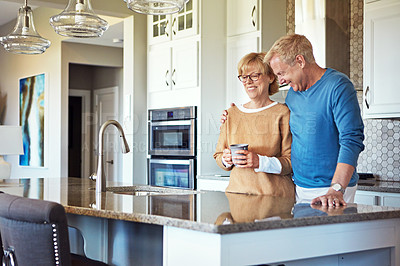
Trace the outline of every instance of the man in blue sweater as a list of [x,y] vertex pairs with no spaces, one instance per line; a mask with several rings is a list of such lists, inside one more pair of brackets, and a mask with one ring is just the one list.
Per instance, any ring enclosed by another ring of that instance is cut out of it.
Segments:
[[[312,46],[308,39],[301,35],[294,34],[285,36],[276,41],[263,60],[271,66],[278,78],[280,84],[287,84],[291,87],[286,98],[286,103],[290,111],[290,127],[292,135],[291,158],[293,173],[293,179],[296,186],[296,201],[327,206],[335,206],[346,205],[346,202],[354,202],[354,198],[357,187],[358,177],[356,166],[359,154],[364,148],[363,142],[364,138],[363,130],[364,128],[356,93],[353,85],[346,75],[329,68],[325,69],[318,66],[314,59]],[[221,119],[226,120],[226,111]]]
[[286,103],[291,112],[290,119],[290,126],[292,134],[291,160],[293,171],[293,179],[296,186],[296,194],[297,200],[312,199],[311,204],[319,203],[325,206],[344,205],[348,202],[353,202],[357,186],[358,178],[356,167],[359,154],[364,148],[363,142],[364,138],[363,131],[364,127],[354,86],[347,76],[335,70],[329,68],[325,69],[318,66],[314,59],[312,46],[308,39],[302,35],[295,34],[282,37],[276,41],[264,59],[271,66],[278,78],[280,84],[287,84],[291,87],[286,98]]

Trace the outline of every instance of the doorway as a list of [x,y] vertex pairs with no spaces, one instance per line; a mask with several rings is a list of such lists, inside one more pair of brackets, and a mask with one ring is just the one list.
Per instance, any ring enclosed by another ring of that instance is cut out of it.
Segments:
[[81,134],[82,130],[82,121],[81,117],[82,111],[82,98],[77,96],[69,96],[69,102],[68,137],[68,177],[82,177],[82,153],[81,155],[82,138]]
[[69,96],[68,139],[68,176],[73,177],[87,177],[91,174],[92,164],[90,158],[91,148],[91,125],[93,118],[91,114],[91,90],[83,90],[69,89]]
[[[112,119],[119,120],[119,92],[122,82],[122,68],[97,66],[76,64],[69,64],[69,87],[68,120],[68,177],[76,177],[87,178],[97,169],[98,147],[98,135],[101,125],[106,121]],[[104,144],[104,151],[106,155],[105,159],[111,163],[105,163],[107,181],[119,181],[114,178],[119,176],[117,172],[120,168],[119,165],[122,160],[120,149],[115,148],[119,143],[119,139],[114,140],[116,133],[113,128],[108,128],[105,133]]]

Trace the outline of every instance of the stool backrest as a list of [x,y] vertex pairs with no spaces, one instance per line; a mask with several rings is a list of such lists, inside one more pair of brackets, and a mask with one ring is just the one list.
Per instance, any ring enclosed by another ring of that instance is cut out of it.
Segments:
[[66,215],[63,206],[57,203],[48,201],[25,198],[4,193],[0,193],[0,232],[4,253],[3,260],[6,265],[10,265],[14,261],[15,265],[41,265],[45,266],[50,265],[71,265],[70,251]]

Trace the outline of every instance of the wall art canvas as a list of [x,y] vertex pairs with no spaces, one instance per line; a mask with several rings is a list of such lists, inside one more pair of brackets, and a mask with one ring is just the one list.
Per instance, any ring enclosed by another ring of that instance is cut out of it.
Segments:
[[24,154],[19,156],[19,166],[41,167],[45,167],[45,107],[46,109],[45,102],[45,73],[37,75],[19,79],[19,91],[20,125],[22,128]]

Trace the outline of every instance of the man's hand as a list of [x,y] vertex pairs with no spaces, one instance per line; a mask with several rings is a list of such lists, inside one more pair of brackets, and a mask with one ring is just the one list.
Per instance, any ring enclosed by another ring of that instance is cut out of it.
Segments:
[[[240,159],[243,161],[239,161],[236,163],[236,167],[243,168],[259,168],[259,158],[257,154],[247,150],[239,150],[241,151],[237,151],[235,155],[232,157],[235,159]],[[243,154],[241,155],[236,155],[238,154]]]
[[[320,204],[323,206],[338,206],[343,205],[343,206],[347,205],[343,198],[343,194],[339,191],[335,191],[333,188],[329,188],[328,192],[324,195],[314,199],[311,202],[311,204]],[[350,180],[355,169],[353,166],[345,163],[338,163],[331,183],[337,183],[347,186]]]
[[[224,110],[222,113],[220,121],[222,125],[223,124],[224,124],[227,119],[228,114],[227,110]],[[233,103],[231,103],[231,106],[235,106],[235,104]]]
[[336,206],[341,206],[341,205],[345,206],[347,205],[343,198],[343,196],[342,192],[333,190],[332,188],[329,188],[328,192],[324,195],[316,198],[311,201],[311,205],[315,205],[319,204],[323,206],[329,206],[331,207]]

